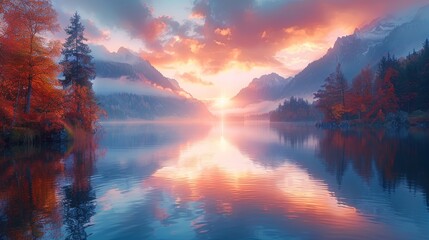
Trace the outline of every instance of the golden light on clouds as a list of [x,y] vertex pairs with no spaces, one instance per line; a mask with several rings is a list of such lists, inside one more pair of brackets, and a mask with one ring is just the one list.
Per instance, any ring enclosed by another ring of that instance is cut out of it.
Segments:
[[[372,1],[368,0],[320,1],[311,0],[291,1],[233,1],[199,0],[183,2],[156,1],[148,4],[140,1],[126,0],[107,4],[101,0],[86,1],[78,0],[71,2],[64,1],[56,7],[61,8],[60,15],[68,14],[69,9],[79,6],[79,11],[90,17],[91,27],[89,33],[95,35],[92,41],[101,44],[114,51],[123,46],[140,52],[142,57],[147,60],[169,78],[191,72],[204,82],[212,82],[211,90],[197,82],[191,83],[177,79],[181,85],[195,97],[202,99],[219,97],[223,93],[230,98],[253,79],[267,73],[275,72],[285,77],[293,76],[313,61],[321,57],[334,44],[337,37],[352,34],[355,29],[376,19],[406,8],[424,4],[425,0]],[[238,75],[229,73],[240,71]],[[260,71],[254,68],[265,70]]]

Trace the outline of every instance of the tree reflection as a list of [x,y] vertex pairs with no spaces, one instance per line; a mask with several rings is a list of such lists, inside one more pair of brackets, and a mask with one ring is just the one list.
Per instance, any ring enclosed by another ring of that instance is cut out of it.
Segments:
[[74,141],[74,145],[66,161],[72,161],[71,167],[64,170],[67,178],[71,179],[72,182],[62,188],[64,195],[62,202],[64,222],[67,230],[67,234],[66,239],[86,239],[88,235],[85,229],[89,226],[91,218],[95,213],[95,201],[96,197],[95,192],[92,188],[90,178],[93,173],[94,163],[96,159],[96,154],[97,144],[93,135],[89,136],[82,133],[78,135],[78,140]]
[[91,137],[78,138],[73,146],[66,147],[62,146],[46,147],[23,147],[8,149],[0,151],[0,239],[61,239],[65,237],[62,231],[62,221],[66,225],[67,239],[85,239],[87,235],[85,230],[95,209],[95,194],[91,187],[90,177],[93,171],[93,166],[96,156],[95,151],[97,147],[95,139]]
[[57,238],[60,236],[61,220],[61,216],[57,206],[58,199],[56,184],[58,178],[63,170],[63,165],[60,160],[63,155],[60,151],[49,149],[33,148],[15,148],[0,152],[0,216],[0,239],[35,239],[43,237]]
[[346,169],[350,166],[359,176],[368,181],[373,177],[374,169],[378,174],[383,188],[389,191],[393,190],[404,178],[410,188],[421,188],[424,192],[429,206],[429,200],[428,196],[429,190],[429,162],[426,160],[429,153],[429,134],[422,132],[409,132],[409,134],[400,134],[388,132],[381,130],[353,130],[349,131],[326,131],[319,144],[318,153],[325,163],[329,171],[336,174],[339,184]]
[[309,139],[316,134],[319,134],[315,130],[313,125],[308,125],[304,123],[301,124],[297,123],[290,123],[292,124],[284,123],[270,123],[270,128],[276,132],[278,136],[279,141],[293,148],[300,147],[308,143]]

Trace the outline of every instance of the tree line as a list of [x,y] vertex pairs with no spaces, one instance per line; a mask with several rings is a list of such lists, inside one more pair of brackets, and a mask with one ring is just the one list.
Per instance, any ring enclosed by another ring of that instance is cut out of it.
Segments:
[[277,109],[270,113],[270,121],[273,122],[301,121],[307,121],[316,120],[318,117],[318,112],[315,108],[313,104],[311,104],[306,100],[302,98],[297,98],[292,96],[290,99],[285,99],[283,103],[279,105]]
[[[84,36],[84,27],[81,22],[79,14],[75,13],[70,20],[70,24],[65,30],[67,38],[63,44],[47,37],[58,31],[57,14],[53,8],[50,0],[1,0],[0,5],[0,130],[4,135],[18,129],[23,129],[38,134],[48,136],[53,132],[58,132],[66,127],[78,128],[90,132],[94,130],[96,122],[101,111],[96,102],[92,86],[91,80],[95,78],[95,70],[92,60],[91,51],[86,43],[87,40]],[[56,60],[62,55],[60,63]]]
[[384,122],[388,116],[399,112],[408,113],[412,113],[416,111],[429,111],[429,41],[425,40],[423,47],[420,51],[414,51],[406,57],[402,59],[398,59],[389,54],[380,60],[374,72],[369,66],[364,68],[353,80],[350,87],[342,72],[340,63],[337,67],[336,71],[326,78],[325,82],[321,89],[314,94],[316,107],[322,111],[325,122],[339,122],[345,120],[370,123],[379,122]]

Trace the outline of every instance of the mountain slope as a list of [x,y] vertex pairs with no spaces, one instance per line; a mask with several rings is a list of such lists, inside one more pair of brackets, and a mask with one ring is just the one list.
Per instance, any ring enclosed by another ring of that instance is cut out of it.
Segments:
[[203,103],[195,99],[156,96],[152,96],[128,93],[113,93],[108,95],[98,95],[97,98],[101,103],[103,108],[107,111],[110,119],[146,119],[175,118],[196,118],[200,119],[204,117],[209,118],[211,115]]
[[313,93],[318,90],[323,83],[325,78],[334,71],[337,64],[341,63],[342,69],[347,79],[351,81],[363,67],[375,65],[381,58],[389,53],[398,57],[407,55],[415,49],[419,49],[424,40],[429,37],[429,7],[421,8],[415,15],[400,18],[394,17],[378,20],[363,28],[361,30],[357,29],[354,34],[340,38],[338,38],[333,48],[329,49],[327,53],[320,59],[311,63],[302,71],[298,74],[287,84],[283,90],[282,97],[299,96],[311,98]]
[[109,119],[149,119],[172,118],[189,118],[194,119],[211,118],[211,114],[203,103],[195,99],[188,93],[180,87],[177,81],[165,77],[148,62],[142,59],[136,54],[125,48],[121,48],[115,53],[110,53],[104,47],[95,46],[93,51],[95,56],[94,62],[96,67],[97,77],[94,81],[94,90],[98,100],[103,109],[108,113]]
[[236,107],[242,107],[259,102],[276,100],[282,97],[283,90],[286,85],[290,79],[286,79],[282,77],[275,73],[270,74],[261,76],[262,77],[253,79],[251,83],[246,87],[240,90],[240,91],[236,96],[232,98],[232,101]]

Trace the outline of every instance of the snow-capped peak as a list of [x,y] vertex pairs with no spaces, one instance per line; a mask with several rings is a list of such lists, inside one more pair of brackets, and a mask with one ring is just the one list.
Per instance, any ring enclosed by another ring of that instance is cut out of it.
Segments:
[[275,73],[271,73],[271,74],[264,75],[258,78],[253,79],[251,83],[248,85],[251,87],[256,87],[258,88],[263,87],[267,87],[283,85],[287,82],[287,79],[286,79]]
[[376,41],[384,39],[393,30],[397,27],[402,25],[408,22],[411,22],[415,17],[417,13],[418,9],[409,9],[404,11],[398,12],[392,15],[390,15],[384,18],[374,20],[370,23],[361,28],[356,30],[355,33],[356,36],[361,39],[368,40]]

